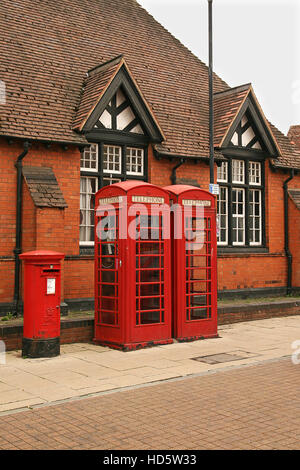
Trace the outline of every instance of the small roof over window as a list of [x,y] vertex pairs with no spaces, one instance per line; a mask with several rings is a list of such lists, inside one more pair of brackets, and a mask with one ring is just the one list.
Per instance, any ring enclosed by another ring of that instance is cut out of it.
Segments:
[[290,197],[293,201],[298,209],[300,210],[300,189],[289,189],[288,192]]
[[153,112],[143,96],[134,79],[122,55],[110,61],[91,69],[88,73],[83,86],[81,100],[73,125],[73,129],[82,132],[88,132],[95,129],[102,130],[110,130],[140,134],[145,134],[154,142],[162,142],[165,138],[158,122]]
[[242,147],[250,149],[263,150],[267,151],[271,157],[277,157],[281,155],[281,151],[277,143],[270,126],[264,115],[250,84],[246,84],[223,92],[215,93],[214,98],[215,128],[215,146],[220,148],[229,147]]

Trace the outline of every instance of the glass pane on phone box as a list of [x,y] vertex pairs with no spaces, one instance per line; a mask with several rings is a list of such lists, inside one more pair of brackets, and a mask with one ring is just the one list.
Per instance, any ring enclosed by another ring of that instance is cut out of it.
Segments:
[[115,258],[113,257],[108,256],[106,257],[102,257],[101,260],[101,268],[104,269],[114,269],[115,267]]
[[115,324],[115,313],[111,312],[101,312],[101,316],[100,314],[101,319],[101,323],[110,324]]
[[110,297],[115,297],[116,295],[115,286],[111,285],[102,285],[101,288],[101,296]]
[[190,318],[191,320],[195,320],[206,319],[208,315],[207,314],[208,309],[206,308],[197,308],[193,309],[190,309]]
[[205,256],[191,256],[190,259],[190,266],[196,268],[205,268],[207,264],[207,257]]
[[160,284],[152,284],[148,285],[141,285],[140,288],[140,296],[148,296],[159,295],[160,293]]
[[113,256],[115,253],[115,245],[111,243],[102,243],[101,246],[101,254],[105,256],[106,255],[108,255]]
[[160,307],[160,300],[159,296],[158,298],[152,297],[154,298],[141,298],[140,301],[140,310],[144,310],[159,309]]
[[159,271],[149,270],[151,271],[145,271],[141,270],[140,273],[140,282],[150,282],[154,283],[159,281]]
[[141,312],[141,324],[147,324],[156,323],[160,323],[160,313],[159,311],[156,311],[152,312]]
[[115,311],[116,304],[115,299],[113,299],[101,298],[101,308],[102,310]]
[[145,243],[142,242],[139,244],[140,248],[140,253],[143,254],[156,254],[163,253],[163,244],[161,243],[156,243],[148,242],[150,243],[144,242]]
[[197,293],[202,294],[206,292],[207,287],[207,283],[202,281],[198,281],[190,283],[189,288],[189,292],[192,293]]
[[159,267],[159,265],[160,257],[152,256],[140,256],[140,267],[143,268],[155,268]]
[[190,270],[190,272],[187,271],[187,279],[191,280],[200,281],[206,281],[207,279],[207,271],[203,269],[193,269],[195,270]]
[[117,274],[113,271],[108,271],[102,270],[101,273],[101,278],[102,282],[109,283],[114,283],[115,281],[115,274]]
[[207,296],[205,295],[193,295],[191,296],[190,297],[190,305],[191,307],[202,306],[206,306],[207,304]]

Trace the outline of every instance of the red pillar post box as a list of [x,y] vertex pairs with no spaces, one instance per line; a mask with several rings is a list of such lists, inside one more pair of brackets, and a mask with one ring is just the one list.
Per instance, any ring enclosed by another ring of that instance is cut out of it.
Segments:
[[172,206],[171,212],[172,226],[173,292],[173,336],[180,341],[189,341],[204,338],[217,337],[217,250],[216,227],[216,197],[207,191],[189,185],[174,185],[163,188],[169,192]]
[[128,181],[106,186],[97,192],[95,200],[96,213],[95,220],[95,342],[125,351],[157,344],[171,343],[171,298],[170,237],[168,233],[169,219],[169,194],[161,188],[141,181]]
[[64,258],[64,254],[50,251],[32,251],[20,255],[20,259],[24,260],[24,320],[22,350],[22,356],[34,358],[41,357],[53,357],[60,354],[60,312],[61,290],[61,266],[60,262]]

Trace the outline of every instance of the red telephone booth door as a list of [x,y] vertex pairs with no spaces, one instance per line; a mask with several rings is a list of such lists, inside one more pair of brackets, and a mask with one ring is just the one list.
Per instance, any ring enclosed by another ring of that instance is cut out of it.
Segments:
[[168,209],[163,210],[160,214],[155,214],[149,205],[145,204],[148,210],[144,214],[142,210],[139,215],[131,219],[131,224],[136,224],[136,239],[131,241],[133,257],[130,259],[129,272],[134,273],[134,279],[132,278],[134,289],[131,291],[135,298],[135,315],[130,315],[130,342],[136,343],[167,342],[171,342],[171,287],[170,264],[170,240],[164,236],[164,228],[169,218],[169,213]]
[[173,205],[173,236],[172,244],[173,272],[173,299],[174,303],[173,314],[173,333],[175,338],[183,341],[217,336],[217,255],[215,197],[206,191],[189,186],[175,185],[164,188],[170,192]]
[[184,316],[178,324],[177,336],[183,338],[197,336],[206,337],[215,336],[217,332],[216,297],[216,249],[214,245],[215,231],[216,230],[215,219],[212,214],[206,213],[203,218],[199,218],[195,215],[185,216],[185,306],[183,310]]
[[124,341],[125,333],[123,325],[125,320],[120,314],[121,294],[120,289],[122,289],[120,281],[122,270],[122,258],[121,251],[122,245],[119,239],[119,209],[116,207],[114,211],[104,211],[96,216],[97,235],[95,245],[95,339],[111,343],[121,343]]

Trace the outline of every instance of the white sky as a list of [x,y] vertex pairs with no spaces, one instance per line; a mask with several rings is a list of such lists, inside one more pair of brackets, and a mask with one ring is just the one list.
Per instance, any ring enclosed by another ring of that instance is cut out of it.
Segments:
[[[300,0],[213,0],[214,42],[214,71],[231,86],[236,86],[250,82],[267,118],[285,134],[291,125],[300,123]],[[204,62],[208,63],[208,0],[137,0],[149,13]]]

